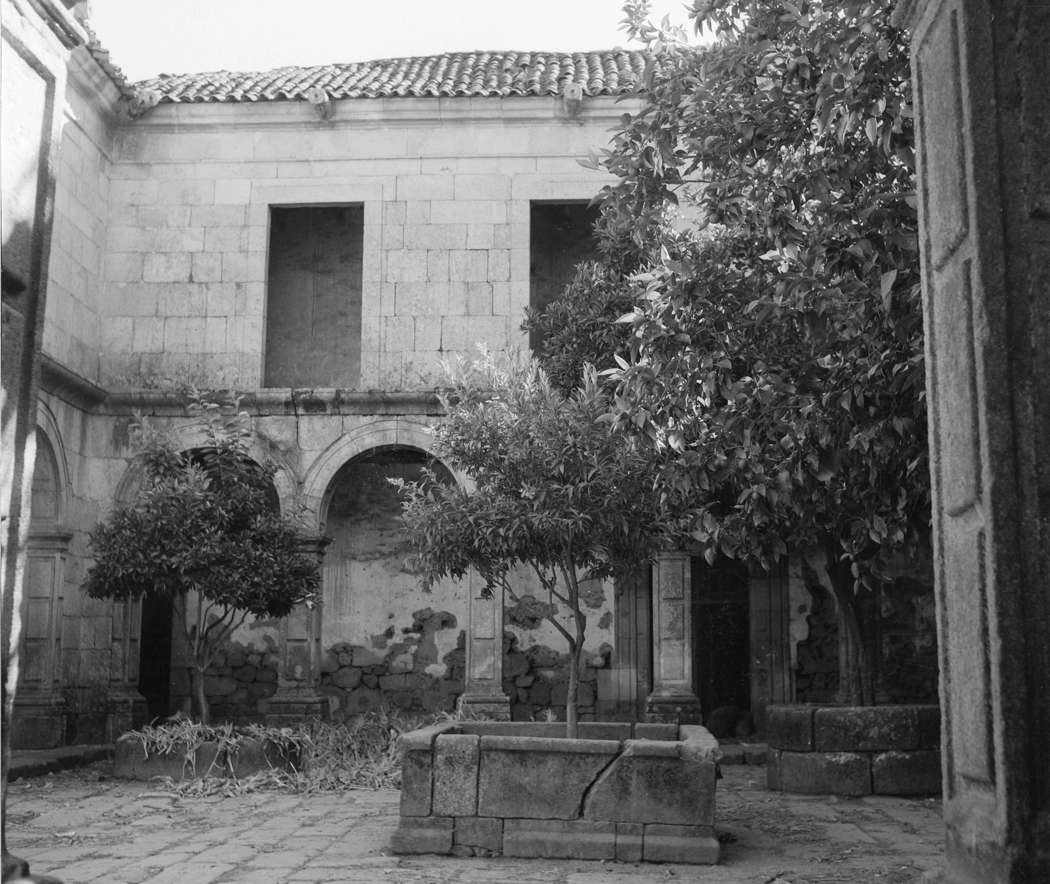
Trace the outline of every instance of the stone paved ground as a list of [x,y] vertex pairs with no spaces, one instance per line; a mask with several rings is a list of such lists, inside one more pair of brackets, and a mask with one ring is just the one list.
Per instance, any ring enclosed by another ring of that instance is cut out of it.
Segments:
[[460,858],[431,856],[400,857],[389,854],[389,839],[397,823],[398,793],[391,790],[302,795],[260,792],[235,797],[175,798],[156,785],[108,779],[107,762],[80,769],[18,781],[9,786],[8,848],[29,861],[33,872],[58,876],[67,884],[94,882],[141,884],[344,882],[351,884],[638,884],[675,881],[726,884],[847,884],[919,882],[923,872],[939,866],[943,836],[939,800],[877,797],[858,799],[794,796],[764,791],[764,767],[727,766],[719,783],[716,825],[724,844],[722,865],[714,867],[621,864],[583,861]]

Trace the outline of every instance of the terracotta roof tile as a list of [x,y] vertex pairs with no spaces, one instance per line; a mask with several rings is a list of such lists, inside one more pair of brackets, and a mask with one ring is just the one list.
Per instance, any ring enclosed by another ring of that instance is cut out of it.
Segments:
[[220,102],[303,100],[311,87],[322,87],[332,99],[397,97],[464,97],[560,95],[566,82],[582,84],[586,96],[628,94],[639,84],[648,58],[643,51],[617,49],[577,53],[533,52],[469,52],[306,67],[286,67],[258,73],[217,72],[161,76],[134,84],[135,90],[157,92],[161,103]]

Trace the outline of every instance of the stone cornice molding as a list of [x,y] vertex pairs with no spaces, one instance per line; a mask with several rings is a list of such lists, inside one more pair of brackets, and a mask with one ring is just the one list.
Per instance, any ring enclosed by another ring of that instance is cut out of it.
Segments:
[[42,390],[85,410],[92,410],[102,403],[108,395],[105,389],[68,368],[47,354],[42,354],[40,361],[40,385]]
[[[435,391],[406,391],[402,392],[358,391],[334,388],[314,389],[265,388],[243,393],[242,409],[254,416],[370,415],[407,415],[440,416],[443,412]],[[135,411],[182,416],[185,412],[185,398],[181,393],[164,390],[119,389],[108,392],[99,411],[114,414],[127,414]]]
[[510,97],[341,99],[332,102],[333,117],[321,124],[312,105],[299,101],[184,103],[162,103],[152,108],[149,114],[135,119],[125,126],[159,132],[190,132],[235,126],[243,130],[309,126],[326,130],[399,127],[451,123],[559,123],[572,126],[608,126],[627,112],[634,112],[641,107],[641,100],[631,97],[597,96],[586,100],[578,116],[571,118],[565,110],[560,96],[514,96]]

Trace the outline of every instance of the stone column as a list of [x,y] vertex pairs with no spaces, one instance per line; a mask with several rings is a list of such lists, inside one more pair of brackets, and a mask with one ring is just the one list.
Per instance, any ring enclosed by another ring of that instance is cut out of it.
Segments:
[[919,162],[920,222],[934,521],[934,561],[939,640],[946,851],[945,880],[988,883],[1050,880],[1050,459],[1050,91],[1050,7],[1045,0],[904,0],[897,21],[910,29]]
[[497,589],[490,598],[483,597],[481,581],[475,574],[468,578],[469,609],[466,642],[466,682],[464,691],[459,700],[459,710],[466,715],[473,714],[497,720],[508,720],[510,716],[510,702],[502,687],[503,651],[503,593]]
[[[281,621],[279,643],[278,690],[267,702],[266,720],[268,724],[280,726],[293,724],[315,716],[325,718],[328,712],[328,698],[320,693],[320,642],[323,593],[319,591],[313,606],[299,605]],[[304,539],[302,551],[316,556],[320,564],[329,540],[323,537]]]
[[684,552],[666,552],[658,555],[653,567],[652,597],[653,641],[653,689],[646,701],[646,717],[652,721],[673,721],[683,723],[699,723],[702,717],[700,702],[694,690],[691,556]]

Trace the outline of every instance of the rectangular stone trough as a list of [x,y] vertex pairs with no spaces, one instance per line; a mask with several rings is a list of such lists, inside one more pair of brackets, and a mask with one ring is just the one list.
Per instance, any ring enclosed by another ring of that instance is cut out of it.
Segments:
[[403,754],[400,821],[392,841],[393,852],[617,860],[632,862],[718,863],[719,847],[714,830],[715,783],[719,744],[705,728],[693,725],[581,723],[577,740],[564,739],[564,723],[448,722],[405,734],[400,740]]

